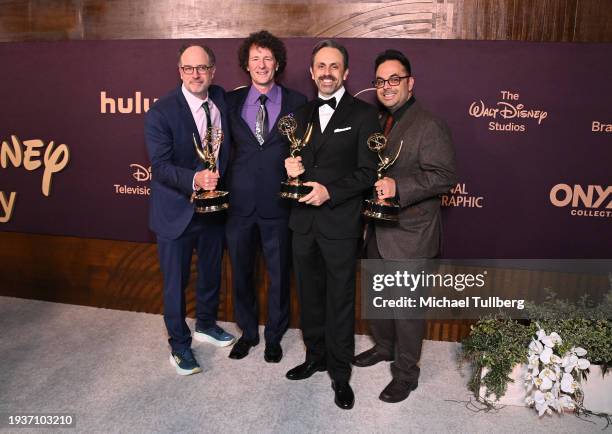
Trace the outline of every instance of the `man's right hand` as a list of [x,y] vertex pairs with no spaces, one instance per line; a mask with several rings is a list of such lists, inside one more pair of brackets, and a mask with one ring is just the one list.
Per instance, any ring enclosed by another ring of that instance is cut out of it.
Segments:
[[301,163],[302,159],[300,156],[294,158],[292,157],[285,159],[285,166],[287,173],[290,178],[295,178],[304,173],[305,171],[303,164]]
[[214,172],[207,169],[195,173],[195,183],[196,189],[203,189],[209,191],[215,190],[218,182],[219,176],[218,172]]

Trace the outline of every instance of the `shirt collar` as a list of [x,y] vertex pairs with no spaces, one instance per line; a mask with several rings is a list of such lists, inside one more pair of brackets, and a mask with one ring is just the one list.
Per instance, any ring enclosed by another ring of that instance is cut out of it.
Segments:
[[182,92],[185,97],[188,104],[192,112],[198,111],[197,110],[201,107],[203,103],[208,101],[209,99],[208,94],[206,99],[204,100],[201,99],[189,92],[183,83],[182,88]]
[[337,99],[336,100],[336,107],[338,107],[339,103],[345,92],[345,89],[343,85],[342,87],[338,89],[335,93],[330,96],[322,96],[320,92],[318,93],[318,97],[325,100],[333,98]]
[[[267,96],[270,101],[274,104],[279,104],[281,92],[280,91],[280,87],[273,83],[272,87],[268,91],[265,95]],[[262,93],[253,85],[251,85],[247,96],[247,103],[250,105],[258,105],[259,103],[258,99]]]
[[414,93],[403,105],[394,112],[392,113],[394,121],[398,123],[399,120],[410,107],[414,104],[416,100],[415,101]]

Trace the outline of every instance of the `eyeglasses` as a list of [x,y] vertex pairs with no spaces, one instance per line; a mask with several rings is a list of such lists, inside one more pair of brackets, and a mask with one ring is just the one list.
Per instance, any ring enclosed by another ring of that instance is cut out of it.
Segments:
[[180,66],[180,67],[185,74],[189,75],[193,74],[194,70],[196,70],[200,74],[204,74],[204,73],[209,71],[214,68],[214,65],[199,65],[195,66],[188,65],[184,66]]
[[389,83],[390,86],[398,86],[400,83],[402,79],[411,77],[410,76],[410,75],[406,76],[393,76],[386,80],[379,78],[378,78],[372,82],[375,88],[383,88],[385,85],[385,83]]

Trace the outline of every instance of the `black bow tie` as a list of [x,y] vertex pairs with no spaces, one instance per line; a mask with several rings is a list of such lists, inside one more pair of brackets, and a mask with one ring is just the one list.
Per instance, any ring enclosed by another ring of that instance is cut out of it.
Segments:
[[337,108],[336,107],[336,100],[333,96],[333,98],[327,99],[317,98],[318,103],[319,107],[320,107],[326,104],[330,106],[333,109]]

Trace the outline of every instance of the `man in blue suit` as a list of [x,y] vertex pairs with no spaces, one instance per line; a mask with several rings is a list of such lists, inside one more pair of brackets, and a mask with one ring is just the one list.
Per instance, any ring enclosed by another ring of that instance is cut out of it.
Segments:
[[254,284],[255,252],[259,243],[262,250],[269,278],[269,285],[267,293],[267,320],[264,334],[266,343],[264,358],[267,362],[276,363],[282,359],[281,339],[288,326],[289,319],[290,249],[290,235],[288,227],[289,206],[279,197],[280,183],[287,179],[283,161],[288,157],[288,146],[276,126],[278,119],[306,103],[305,96],[275,83],[275,78],[282,73],[286,65],[286,50],[283,42],[265,30],[252,34],[241,44],[238,54],[240,65],[250,75],[251,85],[231,92],[227,96],[233,153],[229,174],[230,207],[226,231],[229,252],[231,260],[235,315],[236,320],[243,333],[232,349],[229,358],[242,359],[247,355],[250,349],[259,343],[257,295]]
[[216,325],[221,277],[221,264],[224,245],[224,216],[219,214],[196,214],[190,199],[196,189],[214,190],[223,180],[229,158],[229,134],[215,151],[218,171],[204,170],[194,148],[194,136],[199,146],[209,127],[221,128],[227,133],[226,109],[223,89],[211,84],[215,71],[215,56],[210,48],[198,45],[187,45],[180,49],[178,68],[182,84],[157,102],[147,113],[145,120],[145,139],[152,166],[152,178],[150,208],[150,228],[156,233],[161,270],[163,275],[164,319],[171,348],[170,361],[179,375],[189,375],[202,371],[191,350],[191,332],[185,321],[186,310],[185,290],[189,282],[192,255],[194,248],[197,253],[196,310],[196,324],[195,339],[223,346],[232,344],[235,338]]

